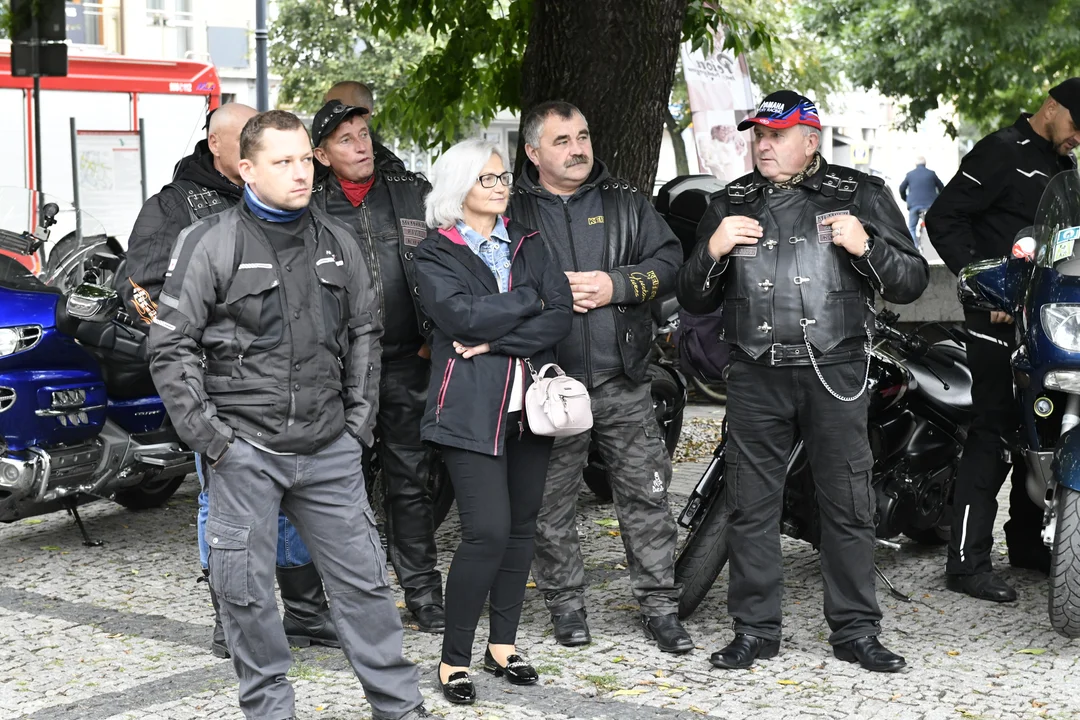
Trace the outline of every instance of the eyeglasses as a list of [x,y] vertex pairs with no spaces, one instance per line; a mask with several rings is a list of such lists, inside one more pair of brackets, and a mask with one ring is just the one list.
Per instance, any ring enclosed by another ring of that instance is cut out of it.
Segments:
[[478,176],[477,181],[485,188],[494,188],[499,181],[505,186],[509,187],[513,181],[513,173],[508,171],[498,175],[491,173]]

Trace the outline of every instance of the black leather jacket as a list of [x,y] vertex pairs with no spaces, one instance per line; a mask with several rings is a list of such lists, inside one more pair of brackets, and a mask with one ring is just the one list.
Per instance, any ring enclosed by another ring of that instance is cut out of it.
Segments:
[[[823,163],[819,171],[792,190],[777,189],[756,171],[733,182],[713,198],[698,227],[698,244],[678,275],[678,298],[683,308],[694,314],[707,314],[724,305],[724,339],[752,358],[763,358],[774,344],[802,343],[803,331],[819,355],[827,354],[847,339],[866,338],[867,328],[872,328],[871,313],[875,290],[890,303],[910,303],[919,297],[929,282],[928,265],[912,244],[903,216],[882,180],[849,168]],[[858,260],[818,231],[818,216],[844,210],[857,216],[872,239],[868,257]],[[718,263],[708,254],[708,241],[721,221],[732,214],[757,218],[765,233],[756,246],[738,246]]]
[[312,204],[345,223],[355,231],[360,241],[360,250],[365,259],[379,298],[380,320],[384,328],[382,342],[384,358],[393,359],[415,354],[431,331],[432,325],[422,312],[419,303],[414,262],[414,249],[427,235],[423,200],[431,188],[424,177],[413,173],[389,174],[379,169],[375,175],[375,182],[359,207],[354,207],[345,196],[337,179],[331,174],[314,189]]

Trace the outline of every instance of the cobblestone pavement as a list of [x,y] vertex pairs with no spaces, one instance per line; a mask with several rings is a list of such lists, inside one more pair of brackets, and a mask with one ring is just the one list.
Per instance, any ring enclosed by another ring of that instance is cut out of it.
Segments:
[[[585,648],[567,649],[555,644],[541,598],[529,591],[518,645],[542,673],[541,685],[520,689],[480,672],[474,673],[481,702],[469,708],[452,707],[440,698],[434,674],[440,638],[407,630],[406,653],[421,665],[428,709],[450,720],[512,718],[659,720],[705,716],[786,720],[800,718],[902,718],[907,719],[1080,717],[1080,643],[1067,641],[1048,629],[1045,580],[1031,571],[1013,571],[1001,557],[999,567],[1020,592],[1020,602],[1002,607],[945,591],[942,548],[878,549],[878,564],[913,601],[900,603],[879,588],[887,644],[906,655],[911,669],[896,675],[874,675],[832,658],[821,612],[821,582],[816,555],[806,544],[785,540],[785,632],[781,656],[744,673],[712,670],[707,655],[727,642],[730,632],[724,606],[726,581],[723,577],[688,625],[698,649],[682,657],[660,653],[642,636],[623,564],[622,543],[608,522],[613,510],[585,492],[578,515],[588,565],[590,621],[595,641]],[[102,548],[85,548],[72,521],[61,513],[0,527],[0,718],[62,719],[239,718],[232,666],[207,652],[213,616],[205,586],[194,584],[198,573],[195,533],[196,484],[188,482],[165,508],[136,514],[103,502],[87,507],[83,514],[92,535],[106,541]],[[294,679],[300,718],[370,718],[360,687],[339,651],[314,648],[295,652]],[[721,411],[694,407],[679,458],[708,456]],[[677,510],[704,465],[689,461],[678,464],[672,498]],[[439,532],[441,570],[446,571],[458,532],[455,515]],[[482,653],[483,619],[474,658]]]

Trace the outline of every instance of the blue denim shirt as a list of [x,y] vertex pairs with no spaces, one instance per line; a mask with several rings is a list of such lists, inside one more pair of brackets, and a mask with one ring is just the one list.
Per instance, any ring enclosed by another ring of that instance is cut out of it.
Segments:
[[497,280],[501,292],[508,292],[511,263],[510,240],[503,219],[500,215],[489,240],[485,238],[478,232],[467,225],[462,221],[457,221],[456,228],[471,250],[491,269]]

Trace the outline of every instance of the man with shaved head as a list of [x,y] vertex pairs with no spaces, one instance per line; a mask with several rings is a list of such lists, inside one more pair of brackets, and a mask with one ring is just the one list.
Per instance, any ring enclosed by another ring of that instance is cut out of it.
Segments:
[[[332,86],[324,96],[324,103],[335,99],[346,106],[361,107],[367,109],[369,122],[374,111],[374,100],[372,90],[366,84],[355,81],[341,81]],[[384,173],[395,174],[406,173],[407,169],[401,159],[385,146],[372,134],[373,157],[377,168]],[[318,171],[320,169],[317,165],[317,180],[321,180],[326,174]]]
[[[255,109],[238,103],[228,103],[211,112],[206,120],[207,137],[196,145],[195,151],[177,164],[172,182],[145,202],[129,239],[126,270],[116,281],[116,288],[125,301],[131,324],[147,332],[157,312],[158,296],[167,276],[171,253],[179,233],[192,223],[235,206],[242,199],[244,182],[239,172],[241,132],[248,121],[258,113]],[[309,553],[294,527],[282,514],[278,517],[277,577],[285,610],[283,620],[287,637],[293,645],[304,647],[315,644],[339,647],[320,578]],[[209,506],[208,494],[204,483],[199,497],[198,536],[203,577],[208,578],[208,548],[204,535]],[[219,616],[217,593],[211,588],[216,621],[210,650],[219,657],[228,658],[229,654]],[[205,478],[199,461],[200,483]],[[139,388],[153,394],[153,384],[148,388]],[[142,374],[149,381],[148,367]]]

